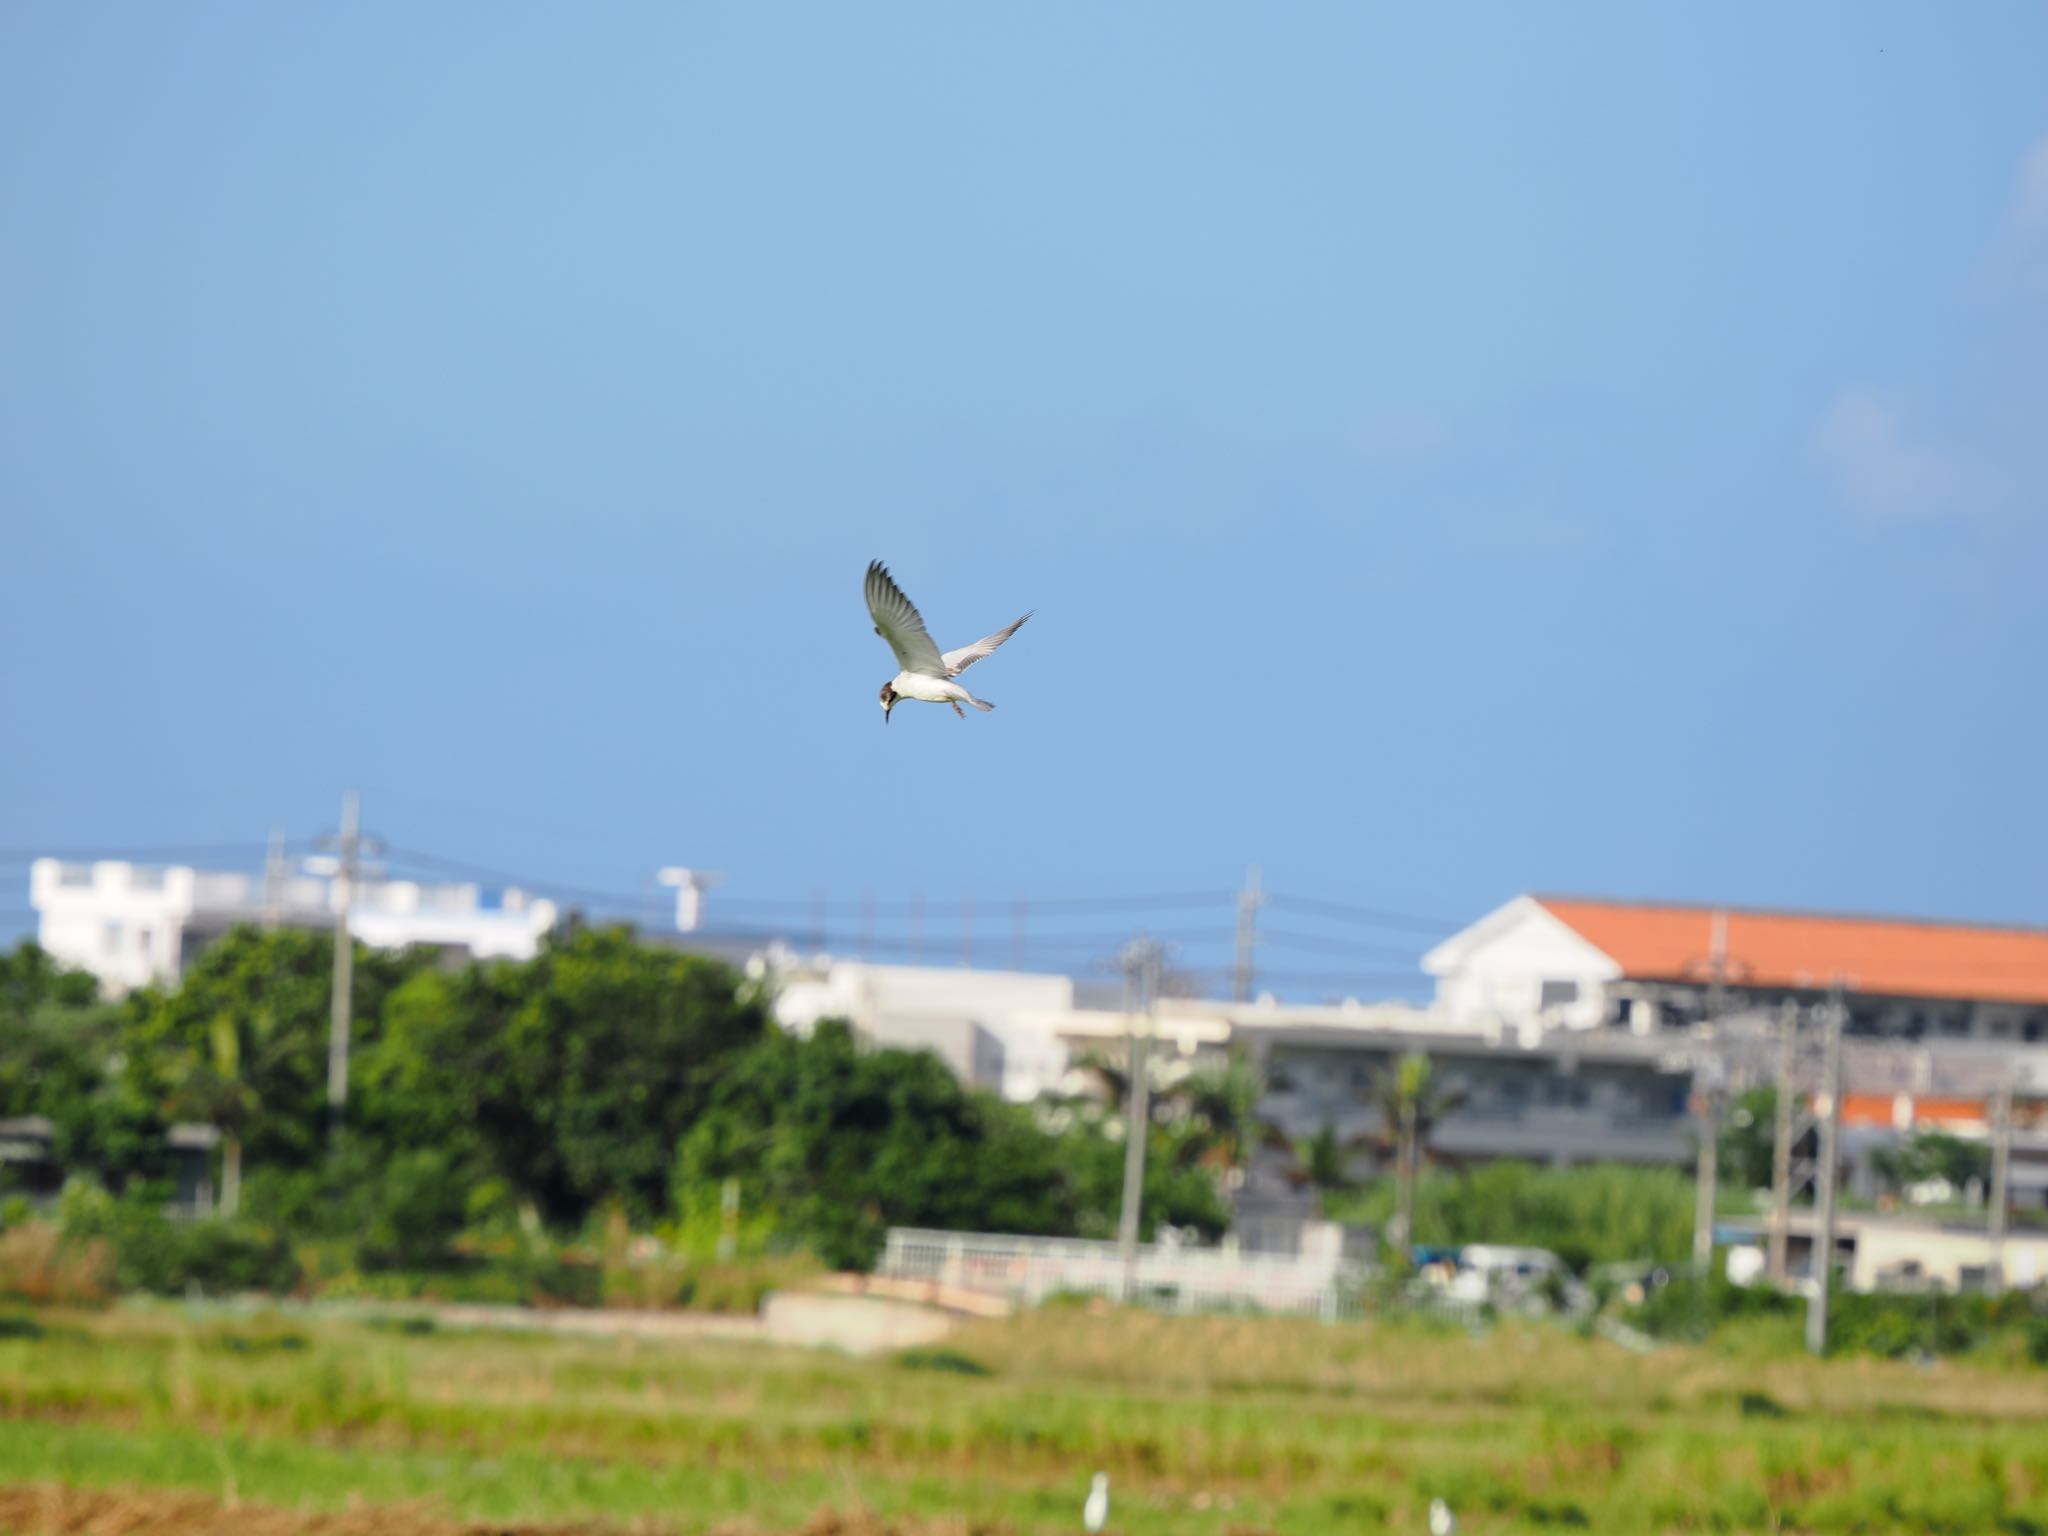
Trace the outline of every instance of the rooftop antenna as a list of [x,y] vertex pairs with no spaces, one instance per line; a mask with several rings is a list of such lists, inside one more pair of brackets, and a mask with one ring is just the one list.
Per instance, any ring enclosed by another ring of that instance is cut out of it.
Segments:
[[687,934],[697,931],[702,921],[704,892],[724,879],[723,874],[680,867],[665,867],[658,872],[659,883],[676,889],[675,927],[678,932]]

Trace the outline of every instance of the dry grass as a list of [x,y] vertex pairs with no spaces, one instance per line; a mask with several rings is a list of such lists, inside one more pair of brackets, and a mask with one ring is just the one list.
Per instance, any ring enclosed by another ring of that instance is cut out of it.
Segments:
[[0,1298],[41,1306],[77,1307],[102,1305],[110,1295],[111,1258],[105,1241],[96,1239],[80,1243],[64,1243],[53,1226],[41,1223],[25,1223],[0,1231]]

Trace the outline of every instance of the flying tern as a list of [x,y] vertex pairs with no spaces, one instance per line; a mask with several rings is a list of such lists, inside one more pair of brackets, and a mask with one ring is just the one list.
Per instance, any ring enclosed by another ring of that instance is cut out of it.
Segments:
[[962,702],[985,713],[995,706],[972,695],[954,679],[970,665],[990,655],[1033,615],[1029,612],[1006,627],[967,646],[941,653],[930,637],[921,616],[880,561],[872,561],[865,577],[865,596],[877,634],[886,640],[902,670],[881,688],[879,697],[886,723],[895,703],[905,699],[947,704],[963,719]]

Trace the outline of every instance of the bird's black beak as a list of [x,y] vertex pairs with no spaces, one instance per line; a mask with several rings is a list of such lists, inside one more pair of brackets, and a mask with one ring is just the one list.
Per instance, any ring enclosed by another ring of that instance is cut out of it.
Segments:
[[890,716],[893,710],[894,700],[890,700],[884,706],[884,717],[885,725],[889,722]]

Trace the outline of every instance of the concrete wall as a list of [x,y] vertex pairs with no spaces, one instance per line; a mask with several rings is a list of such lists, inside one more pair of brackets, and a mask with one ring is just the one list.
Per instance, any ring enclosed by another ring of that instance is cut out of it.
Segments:
[[[1855,1256],[1848,1280],[1853,1289],[1864,1291],[1922,1283],[1953,1291],[1980,1290],[1992,1256],[1987,1235],[1922,1225],[1865,1223],[1858,1226],[1855,1238]],[[2005,1277],[2011,1288],[2026,1289],[2048,1277],[2048,1234],[2008,1234],[2004,1252]]]

